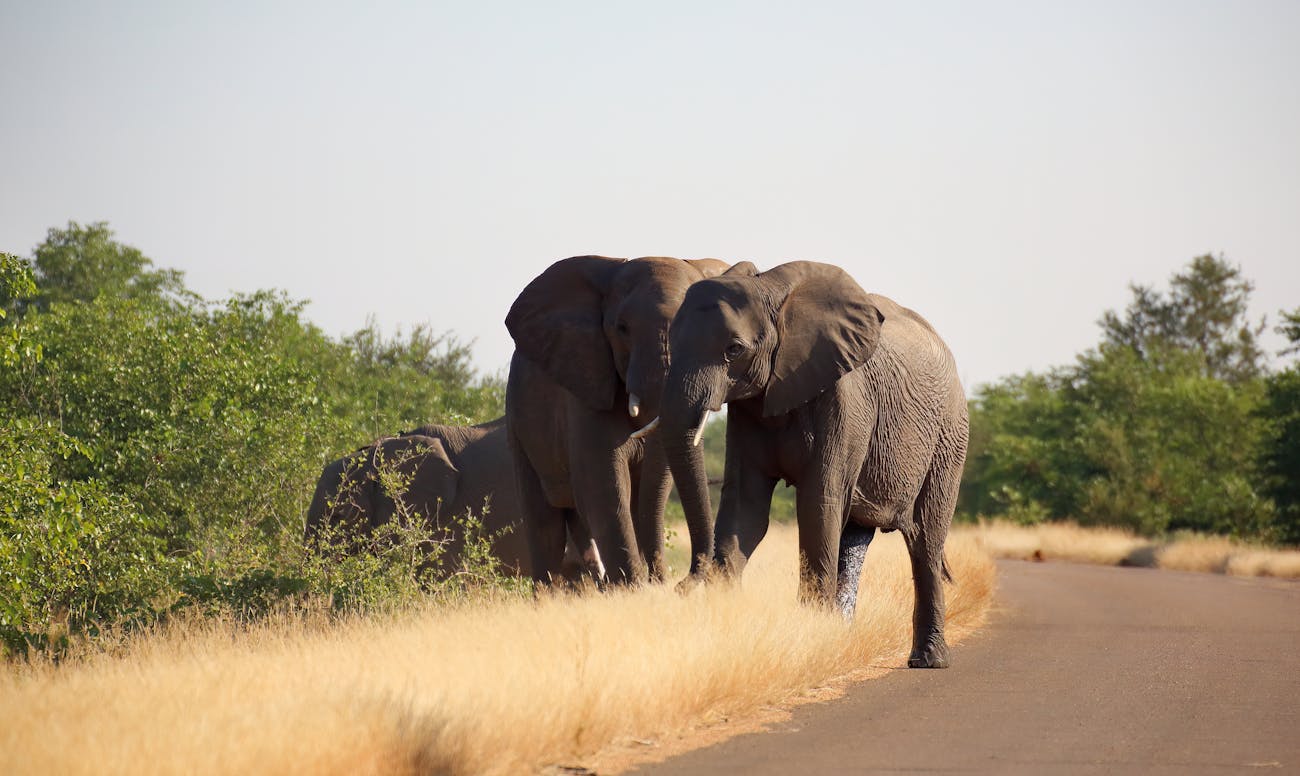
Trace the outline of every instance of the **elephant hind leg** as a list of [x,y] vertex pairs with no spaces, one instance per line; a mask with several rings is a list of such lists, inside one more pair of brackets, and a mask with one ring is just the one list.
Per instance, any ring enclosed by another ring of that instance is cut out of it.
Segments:
[[951,579],[944,556],[945,541],[957,501],[960,466],[960,461],[955,475],[945,467],[931,467],[914,506],[913,530],[904,532],[913,571],[915,598],[913,622],[913,647],[908,661],[909,667],[946,668],[950,662],[950,653],[944,637],[945,607],[943,581]]
[[836,606],[847,621],[852,621],[855,611],[861,575],[864,565],[866,552],[876,530],[874,527],[864,527],[849,521],[841,533],[839,551],[836,598]]

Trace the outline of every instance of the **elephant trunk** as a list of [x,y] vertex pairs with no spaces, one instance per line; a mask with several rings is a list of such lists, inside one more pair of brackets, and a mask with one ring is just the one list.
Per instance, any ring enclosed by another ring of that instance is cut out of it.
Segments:
[[663,397],[658,434],[682,503],[691,543],[691,578],[698,580],[711,566],[714,550],[714,518],[711,505],[702,447],[699,442],[712,398],[695,383],[696,390],[688,390],[686,381],[671,369]]
[[714,523],[702,447],[693,444],[694,428],[684,433],[663,434],[662,442],[684,511],[691,543],[691,560],[690,573],[692,577],[698,577],[706,571],[711,564],[714,551]]
[[638,544],[647,564],[650,578],[654,582],[663,582],[665,578],[665,542],[664,511],[672,484],[669,469],[660,439],[654,437],[645,442],[637,504],[638,523],[636,527]]
[[666,344],[661,347],[636,347],[630,355],[625,377],[626,389],[628,393],[626,412],[636,425],[642,425],[658,415],[668,367]]

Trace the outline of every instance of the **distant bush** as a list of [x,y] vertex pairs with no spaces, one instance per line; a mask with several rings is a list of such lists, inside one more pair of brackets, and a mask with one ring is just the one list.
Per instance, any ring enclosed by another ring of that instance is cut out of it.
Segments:
[[[1289,368],[1268,377],[1265,386],[1265,398],[1258,415],[1265,425],[1265,439],[1260,455],[1260,465],[1264,473],[1265,490],[1278,507],[1276,521],[1278,538],[1285,542],[1300,545],[1300,364],[1293,364]],[[1276,328],[1291,342],[1286,352],[1294,353],[1300,350],[1300,308],[1283,314],[1283,322]]]
[[1270,492],[1267,467],[1285,468],[1284,455],[1263,455],[1270,441],[1288,437],[1276,431],[1286,401],[1284,377],[1268,377],[1255,338],[1263,326],[1247,319],[1246,305],[1252,285],[1224,260],[1203,255],[1174,277],[1168,297],[1149,288],[1133,287],[1133,301],[1123,316],[1109,311],[1102,319],[1103,341],[1078,357],[1074,365],[1005,379],[977,390],[971,401],[971,440],[958,513],[965,517],[1001,516],[1023,524],[1069,519],[1083,524],[1120,526],[1151,536],[1182,530],[1296,542],[1279,507],[1280,479]]

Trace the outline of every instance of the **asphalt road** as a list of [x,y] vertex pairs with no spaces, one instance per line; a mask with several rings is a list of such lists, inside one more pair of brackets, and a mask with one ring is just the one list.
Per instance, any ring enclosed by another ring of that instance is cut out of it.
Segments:
[[899,669],[884,678],[854,686],[842,700],[798,709],[791,720],[770,732],[744,735],[636,772],[650,774],[1014,773],[1147,774],[1300,773],[1300,583],[1152,570],[1001,561],[998,606],[985,630],[954,649],[954,667],[945,671]]

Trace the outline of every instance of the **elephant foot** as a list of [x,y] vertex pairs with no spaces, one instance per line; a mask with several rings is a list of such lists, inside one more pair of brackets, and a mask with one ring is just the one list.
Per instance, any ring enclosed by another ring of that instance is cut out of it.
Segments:
[[676,592],[683,595],[689,594],[698,586],[727,580],[729,576],[726,572],[725,567],[719,565],[711,560],[698,560],[692,564],[692,570],[676,586]]
[[927,640],[924,648],[913,650],[908,660],[908,668],[931,668],[942,669],[950,667],[950,651],[942,635]]
[[686,595],[690,593],[697,587],[708,581],[708,573],[698,571],[689,574],[677,583],[675,587],[676,592],[681,595]]

